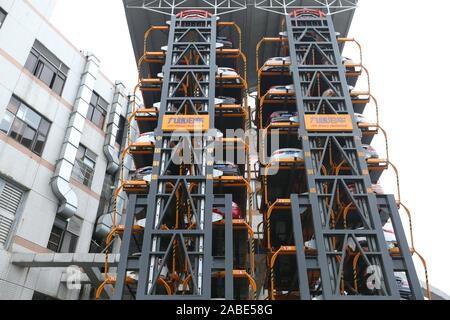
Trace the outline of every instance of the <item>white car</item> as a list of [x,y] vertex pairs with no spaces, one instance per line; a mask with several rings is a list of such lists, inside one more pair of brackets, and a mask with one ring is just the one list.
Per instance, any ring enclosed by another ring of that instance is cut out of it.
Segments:
[[239,75],[236,71],[235,69],[226,67],[220,67],[218,68],[217,77],[222,78],[220,77],[225,77],[225,79],[219,80],[220,82],[225,83],[241,83],[241,80]]
[[303,150],[294,148],[287,148],[283,149],[280,149],[274,152],[273,153],[270,159],[271,162],[287,160],[298,159],[304,160],[304,155]]
[[149,132],[141,134],[135,142],[141,144],[141,143],[145,144],[149,143],[154,144],[156,143],[155,134],[154,132]]
[[269,95],[286,95],[286,94],[290,95],[295,94],[295,89],[293,84],[289,85],[282,85],[274,86],[269,89],[267,93]]
[[262,71],[270,71],[274,72],[279,71],[285,71],[291,64],[291,58],[288,56],[284,57],[273,57],[267,60],[264,65]]
[[368,121],[366,117],[363,114],[357,113],[354,114],[357,125],[358,124],[368,123]]

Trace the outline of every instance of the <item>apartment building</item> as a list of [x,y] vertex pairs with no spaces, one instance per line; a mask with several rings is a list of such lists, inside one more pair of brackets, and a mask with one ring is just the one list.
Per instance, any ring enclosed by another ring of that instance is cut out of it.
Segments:
[[128,106],[128,98],[122,83],[109,80],[100,70],[102,64],[94,54],[82,52],[71,44],[48,20],[55,5],[55,0],[0,0],[0,299],[80,299],[80,290],[69,290],[61,281],[65,271],[61,269],[24,268],[11,263],[13,253],[88,253],[95,249],[94,234],[104,234],[109,220],[108,208],[119,163],[119,153]]

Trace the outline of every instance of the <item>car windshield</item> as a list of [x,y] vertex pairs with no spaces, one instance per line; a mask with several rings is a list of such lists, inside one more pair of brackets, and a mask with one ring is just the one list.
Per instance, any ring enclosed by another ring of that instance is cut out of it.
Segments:
[[227,162],[217,161],[215,165],[218,166],[232,166],[232,167],[236,166],[235,164],[231,162]]
[[278,150],[273,153],[274,155],[281,154],[285,154],[300,153],[303,151],[299,149],[281,149],[279,150]]

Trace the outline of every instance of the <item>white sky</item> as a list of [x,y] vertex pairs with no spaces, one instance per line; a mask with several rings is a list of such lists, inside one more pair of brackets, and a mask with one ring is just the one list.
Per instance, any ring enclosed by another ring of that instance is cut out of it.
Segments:
[[[380,123],[388,131],[391,161],[399,168],[403,203],[412,210],[416,249],[427,259],[431,284],[450,294],[450,280],[448,276],[450,219],[450,210],[446,201],[450,199],[449,189],[450,167],[449,159],[450,107],[447,97],[449,88],[450,63],[448,59],[450,20],[448,16],[450,1],[442,0],[360,0],[360,6],[355,15],[349,36],[357,39],[363,45],[364,65],[370,70],[372,93],[378,100],[380,108]],[[121,0],[59,0],[51,20],[79,49],[93,52],[101,61],[101,70],[112,80],[122,80],[130,92],[136,83],[137,76],[134,56]],[[395,176],[391,169],[380,180],[390,194],[396,192]],[[383,154],[383,137],[376,138],[373,145]],[[419,260],[415,258],[419,278],[424,279],[424,273]],[[349,56],[357,60],[358,55],[349,49]],[[366,112],[368,118],[375,118],[369,107]],[[364,83],[359,83],[357,87],[364,88]]]

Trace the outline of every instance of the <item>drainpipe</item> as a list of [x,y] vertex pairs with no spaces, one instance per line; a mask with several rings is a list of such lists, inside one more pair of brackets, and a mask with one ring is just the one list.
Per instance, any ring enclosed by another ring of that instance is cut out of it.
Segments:
[[[112,225],[113,221],[113,217],[114,199],[112,198],[109,205],[108,211],[105,215],[100,216],[97,222],[97,226],[95,232],[95,236],[102,239],[106,238],[111,230]],[[126,195],[123,191],[119,193],[117,201],[117,221],[121,224],[122,217],[122,213],[124,209],[126,201]],[[124,176],[125,180],[129,177],[129,172],[132,168],[133,164],[132,158],[128,153],[124,160]],[[135,96],[129,96],[128,103],[126,119],[128,120],[132,113],[132,107],[136,98]],[[133,120],[131,127],[130,134],[132,142],[133,140],[134,142],[138,134],[137,124]],[[129,144],[128,141],[127,128],[128,124],[126,121],[125,126],[123,141],[123,146],[127,146]],[[115,184],[115,190],[120,187],[120,172],[118,172]]]
[[108,162],[107,171],[110,174],[114,175],[119,168],[119,150],[115,146],[116,139],[119,129],[120,117],[122,113],[123,107],[126,106],[127,98],[124,93],[125,87],[121,82],[117,81],[115,84],[115,91],[113,101],[109,118],[107,126],[107,133],[103,150]]
[[69,124],[66,131],[61,153],[56,165],[56,169],[53,177],[51,180],[51,186],[54,193],[59,200],[59,206],[57,214],[66,219],[69,219],[75,215],[78,207],[78,200],[76,195],[70,184],[70,180],[81,138],[84,128],[89,104],[99,68],[99,61],[93,54],[88,54],[86,58],[86,63],[84,71],[81,77],[81,81],[77,97],[74,104],[73,111],[69,119]]

